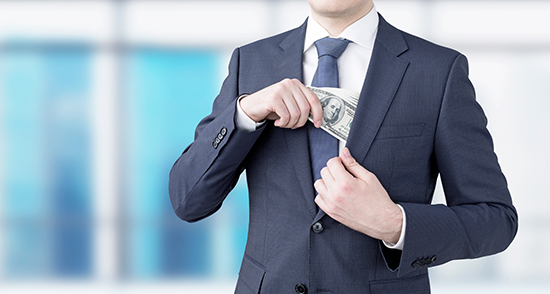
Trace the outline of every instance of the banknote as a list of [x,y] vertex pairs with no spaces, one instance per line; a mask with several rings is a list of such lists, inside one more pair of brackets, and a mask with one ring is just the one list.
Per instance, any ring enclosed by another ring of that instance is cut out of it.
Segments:
[[[349,90],[338,88],[323,88],[309,87],[317,96],[321,103],[323,110],[323,118],[321,128],[333,136],[340,140],[347,141],[348,136],[355,113],[360,93]],[[309,120],[313,121],[310,113]]]

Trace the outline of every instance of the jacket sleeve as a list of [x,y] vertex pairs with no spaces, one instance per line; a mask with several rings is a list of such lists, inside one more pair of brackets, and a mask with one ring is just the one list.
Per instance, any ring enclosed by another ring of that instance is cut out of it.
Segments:
[[169,192],[172,205],[176,214],[185,221],[192,222],[200,220],[216,212],[221,206],[224,199],[235,185],[244,167],[243,163],[249,151],[263,130],[263,127],[253,132],[245,132],[236,127],[235,119],[236,109],[236,102],[239,95],[239,74],[240,54],[238,48],[232,54],[229,66],[229,73],[222,86],[220,93],[216,98],[213,104],[212,113],[201,121],[196,128],[194,141],[186,148],[171,169],[169,183]]
[[399,257],[399,276],[403,276],[416,270],[445,263],[451,260],[473,258],[494,254],[505,250],[516,235],[518,224],[517,213],[512,203],[506,180],[501,170],[494,152],[492,140],[486,127],[487,120],[480,105],[476,102],[474,89],[468,77],[468,66],[466,57],[458,55],[454,61],[449,73],[440,110],[434,142],[434,156],[444,189],[447,205],[438,205],[407,203],[400,203],[407,214],[407,224],[404,248]]

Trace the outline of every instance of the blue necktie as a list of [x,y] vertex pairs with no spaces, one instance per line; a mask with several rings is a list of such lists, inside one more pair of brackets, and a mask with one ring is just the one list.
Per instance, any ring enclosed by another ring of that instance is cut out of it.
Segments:
[[[337,60],[346,48],[350,41],[341,39],[331,38],[323,38],[315,42],[319,57],[318,66],[311,85],[314,87],[339,87],[339,81]],[[313,179],[315,181],[321,178],[320,173],[321,169],[326,166],[327,161],[331,158],[338,156],[338,140],[323,130],[315,128],[313,124],[308,122],[308,131],[310,155],[312,166]]]

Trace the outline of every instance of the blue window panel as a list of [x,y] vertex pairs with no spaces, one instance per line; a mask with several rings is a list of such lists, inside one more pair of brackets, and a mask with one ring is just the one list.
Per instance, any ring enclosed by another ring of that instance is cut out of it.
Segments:
[[[147,278],[211,276],[216,274],[219,263],[213,256],[228,256],[227,268],[232,270],[221,269],[221,273],[230,272],[236,274],[246,239],[247,216],[239,219],[239,215],[247,215],[246,188],[242,183],[224,204],[223,212],[199,223],[187,224],[176,217],[171,206],[168,194],[168,174],[174,162],[180,155],[185,147],[192,142],[195,128],[199,121],[211,111],[212,102],[220,89],[220,58],[217,52],[209,51],[145,49],[132,51],[127,57],[125,71],[127,76],[125,105],[128,129],[127,134],[126,153],[128,157],[126,168],[127,184],[126,206],[129,226],[127,240],[128,250],[126,272],[130,278]],[[215,235],[220,223],[228,225],[226,243],[218,244],[214,241],[221,239]],[[221,222],[222,218],[230,221]]]
[[[129,165],[127,169],[128,182],[126,202],[128,206],[128,214],[130,229],[129,243],[128,274],[132,277],[161,277],[178,271],[165,260],[188,260],[181,257],[189,252],[167,245],[171,243],[179,244],[178,232],[171,232],[169,222],[173,220],[178,231],[185,236],[186,230],[183,223],[177,220],[172,210],[168,195],[168,173],[174,161],[193,138],[193,131],[197,122],[209,112],[218,82],[217,76],[217,54],[210,52],[195,52],[146,49],[132,52],[127,59],[128,89],[127,105],[129,122],[128,143]],[[198,249],[192,256],[198,258],[207,256],[205,239],[208,232],[189,227],[189,238],[192,234]],[[181,268],[189,267],[182,261]]]
[[45,53],[44,68],[47,73],[45,94],[47,114],[46,147],[49,157],[51,214],[54,220],[53,233],[53,259],[52,269],[58,275],[66,276],[85,277],[91,274],[92,252],[91,202],[90,195],[91,188],[90,184],[91,148],[88,105],[89,101],[91,57],[89,50],[60,47]]
[[122,244],[129,246],[121,251],[127,254],[124,259],[127,263],[123,265],[126,273],[124,273],[127,278],[134,279],[152,278],[160,275],[162,269],[160,265],[161,244],[160,242],[161,236],[158,224],[144,220],[140,222],[129,224],[126,238],[127,242]]
[[36,146],[43,146],[43,127],[42,122],[44,103],[41,96],[43,92],[43,81],[40,74],[41,70],[41,59],[39,55],[26,52],[11,52],[0,55],[0,81],[1,99],[0,118],[3,137],[1,141],[3,149],[2,160],[4,196],[3,198],[2,213],[8,219],[35,217],[45,215],[47,205],[45,191],[44,150]]
[[68,44],[54,45],[33,44],[27,45],[16,44],[11,50],[3,52],[0,56],[0,88],[4,110],[0,115],[3,128],[3,151],[1,155],[3,160],[3,214],[6,218],[4,240],[4,256],[10,256],[2,263],[9,277],[81,277],[90,275],[92,268],[91,244],[90,161],[91,156],[89,133],[88,104],[90,62],[91,52],[84,46]]
[[11,52],[0,55],[0,88],[2,92],[1,111],[0,115],[2,132],[2,165],[3,198],[2,213],[7,221],[3,225],[3,256],[8,257],[3,260],[3,272],[10,278],[33,277],[44,275],[48,270],[47,258],[50,247],[45,229],[42,225],[47,216],[47,202],[45,168],[43,144],[43,126],[42,122],[44,101],[41,96],[44,82],[41,78],[41,57],[29,52]]
[[132,201],[128,201],[130,215],[154,217],[162,217],[172,210],[170,203],[166,197],[156,197],[161,193],[167,197],[167,173],[177,157],[193,139],[194,129],[199,120],[210,112],[211,104],[219,86],[217,53],[209,52],[198,52],[159,50],[137,50],[128,57],[127,69],[128,79],[127,104],[129,124],[128,141],[128,150],[130,157],[128,171],[131,181],[128,188]]
[[49,275],[49,262],[50,258],[49,251],[50,247],[48,242],[49,238],[46,228],[35,223],[9,223],[4,225],[4,253],[3,268],[6,278],[13,279],[25,279],[40,278]]
[[[246,178],[243,174],[239,181],[227,198],[223,208],[227,218],[224,220],[227,224],[229,233],[229,237],[225,243],[216,244],[216,255],[227,256],[226,266],[220,270],[220,275],[227,277],[234,278],[238,273],[244,252],[247,238],[249,213],[248,206],[248,192],[246,184]],[[222,218],[224,214],[214,217],[214,222],[216,217]]]
[[179,221],[168,223],[162,230],[163,253],[162,260],[163,274],[168,277],[175,277],[179,276],[194,277],[206,276],[210,274],[211,270],[212,257],[208,250],[212,244],[212,240],[208,234],[209,228],[208,223],[202,222],[190,224]]

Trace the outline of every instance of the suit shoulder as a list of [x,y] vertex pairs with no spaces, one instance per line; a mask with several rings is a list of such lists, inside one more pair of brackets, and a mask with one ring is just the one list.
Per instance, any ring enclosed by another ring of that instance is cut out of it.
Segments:
[[433,59],[446,60],[455,60],[459,55],[463,55],[460,52],[454,49],[440,45],[430,41],[414,35],[401,31],[409,49],[404,55],[412,57],[416,56],[421,57],[428,57],[433,60]]
[[241,53],[249,53],[268,52],[274,49],[274,48],[278,48],[281,43],[282,43],[292,34],[298,33],[302,28],[304,26],[301,26],[269,37],[261,39],[239,47]]
[[461,54],[457,51],[453,49],[439,45],[427,40],[400,30],[389,23],[380,15],[379,25],[377,39],[378,44],[384,46],[389,51],[395,54],[399,55],[399,57],[412,63],[435,66],[451,63]]
[[379,33],[380,43],[390,51],[398,55],[400,59],[409,62],[409,70],[416,71],[423,73],[428,73],[432,76],[437,77],[442,77],[447,75],[459,59],[467,63],[466,58],[458,51],[435,43],[403,31],[394,27],[381,18]]

